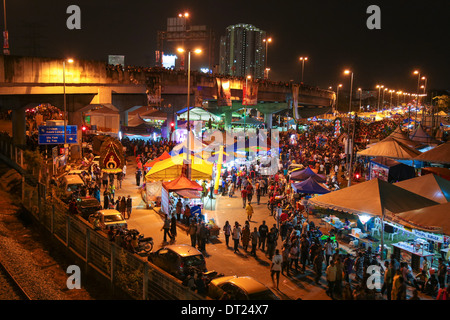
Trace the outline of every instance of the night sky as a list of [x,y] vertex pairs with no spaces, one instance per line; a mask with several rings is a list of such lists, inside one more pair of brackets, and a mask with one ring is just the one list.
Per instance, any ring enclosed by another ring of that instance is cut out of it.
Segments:
[[[299,56],[309,56],[309,61],[305,65],[304,83],[325,88],[342,83],[348,90],[350,77],[343,75],[343,70],[350,67],[354,72],[354,87],[373,88],[380,83],[390,88],[414,92],[417,85],[417,77],[412,74],[413,70],[420,69],[422,74],[428,77],[428,89],[450,89],[449,33],[450,29],[450,0],[409,1],[403,0],[379,1],[353,0],[266,1],[242,0],[209,0],[187,1],[165,0],[57,0],[6,0],[7,24],[12,55],[42,56],[59,58],[68,57],[106,61],[108,54],[125,55],[126,65],[153,66],[155,57],[157,30],[165,30],[167,18],[176,16],[181,12],[187,11],[191,14],[190,23],[194,25],[207,25],[214,30],[217,40],[224,34],[227,26],[239,23],[248,23],[268,32],[273,39],[268,54],[271,80],[300,81],[301,67]],[[81,9],[81,30],[70,30],[66,28],[67,6],[77,4]],[[381,8],[381,30],[369,30],[365,24],[370,15],[366,13],[367,7],[374,4]],[[217,63],[219,54],[217,41],[216,57]],[[4,28],[3,9],[1,19]]]

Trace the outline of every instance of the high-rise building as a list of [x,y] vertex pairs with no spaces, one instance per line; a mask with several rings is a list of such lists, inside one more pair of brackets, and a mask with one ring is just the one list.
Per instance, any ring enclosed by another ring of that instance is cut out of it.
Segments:
[[244,77],[250,75],[255,78],[264,78],[265,60],[265,44],[263,40],[266,36],[266,32],[255,27],[249,24],[239,24],[226,27],[226,35],[220,38],[220,54],[219,69],[221,74]]

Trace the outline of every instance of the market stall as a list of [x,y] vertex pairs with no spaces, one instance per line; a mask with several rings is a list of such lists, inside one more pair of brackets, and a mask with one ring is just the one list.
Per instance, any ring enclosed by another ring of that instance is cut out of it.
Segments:
[[415,176],[415,168],[389,158],[381,157],[377,157],[370,160],[369,169],[370,179],[377,178],[381,179],[388,182],[396,182],[416,177]]
[[394,185],[410,191],[437,202],[440,203],[446,203],[450,201],[450,181],[447,180],[437,175],[432,174],[425,175],[402,181],[395,183]]
[[[312,198],[309,200],[309,204],[329,209],[350,213],[357,215],[361,220],[368,221],[372,218],[378,218],[378,223],[369,229],[377,228],[381,246],[385,248],[384,243],[385,233],[390,234],[385,225],[385,218],[403,212],[432,206],[438,203],[409,191],[386,182],[379,179],[373,179],[368,181]],[[355,226],[360,229],[359,238],[372,239],[369,237],[374,237],[374,233],[364,229],[359,226]]]
[[167,215],[175,214],[176,210],[177,201],[181,201],[183,210],[187,205],[191,208],[198,206],[201,208],[204,206],[201,200],[201,192],[203,188],[197,182],[189,180],[189,179],[182,175],[177,178],[171,181],[165,182],[162,183],[161,206],[161,211]]
[[[188,162],[186,159],[186,154],[181,154],[177,156],[173,156],[170,158],[156,163],[145,176],[146,181],[158,180],[162,180],[166,181],[175,179],[182,175],[182,173],[186,170]],[[210,163],[200,158],[195,157],[191,157],[190,172],[190,178],[194,180],[211,180],[212,176],[213,164]]]
[[421,154],[421,152],[394,138],[389,137],[364,150],[357,152],[357,156],[382,157],[386,157],[394,159],[398,159],[411,160],[415,158]]
[[326,175],[320,174],[319,174],[314,171],[309,167],[306,168],[302,170],[297,170],[291,173],[290,176],[290,180],[297,181],[303,181],[309,179],[307,178],[311,178],[315,181],[319,183],[325,183],[327,179],[326,180]]

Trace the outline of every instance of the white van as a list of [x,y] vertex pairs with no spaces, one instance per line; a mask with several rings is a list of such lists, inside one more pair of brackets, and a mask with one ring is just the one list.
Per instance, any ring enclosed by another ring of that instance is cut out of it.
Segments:
[[66,200],[69,199],[73,192],[80,189],[81,187],[85,185],[85,183],[82,178],[78,175],[66,175],[62,178],[61,183],[61,185],[65,193],[65,196]]

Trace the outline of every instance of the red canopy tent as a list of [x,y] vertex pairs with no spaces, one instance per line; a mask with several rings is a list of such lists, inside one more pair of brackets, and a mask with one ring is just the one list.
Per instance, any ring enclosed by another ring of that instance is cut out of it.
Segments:
[[182,175],[177,178],[171,181],[167,182],[163,182],[162,186],[161,201],[161,209],[163,213],[169,214],[169,192],[175,192],[180,195],[187,198],[200,198],[203,187],[196,182],[190,180],[186,177]]
[[197,182],[189,180],[186,176],[181,176],[176,179],[168,182],[163,182],[163,187],[167,189],[169,192],[183,190],[187,189],[188,190],[196,190],[200,191],[202,190],[202,186],[200,186]]
[[154,166],[157,162],[165,160],[171,157],[169,153],[166,150],[162,155],[157,158],[146,162],[144,165],[145,168],[150,168]]

